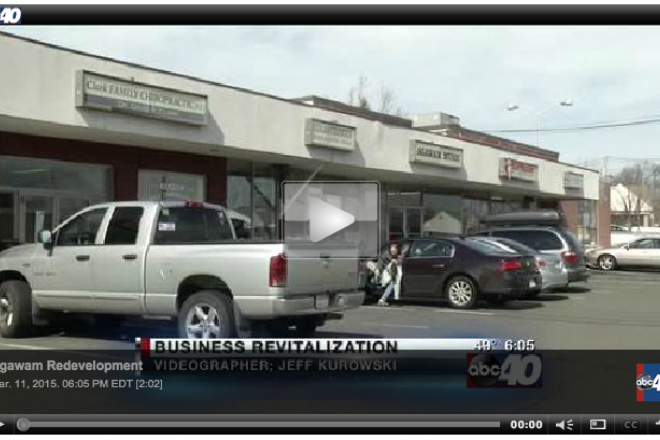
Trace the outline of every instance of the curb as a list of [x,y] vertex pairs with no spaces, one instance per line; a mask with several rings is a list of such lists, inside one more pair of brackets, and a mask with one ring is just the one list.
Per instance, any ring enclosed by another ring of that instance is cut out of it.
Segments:
[[592,269],[590,272],[591,275],[597,277],[633,277],[642,280],[656,280],[660,281],[660,271],[645,272],[643,271],[632,271],[624,270],[608,271],[596,270]]

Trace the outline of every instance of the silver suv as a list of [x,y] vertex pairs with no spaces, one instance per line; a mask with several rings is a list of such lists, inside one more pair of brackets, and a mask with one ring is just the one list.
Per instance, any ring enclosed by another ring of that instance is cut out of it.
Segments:
[[475,235],[501,237],[511,239],[523,244],[544,254],[552,254],[560,257],[568,274],[568,282],[584,282],[588,280],[590,273],[586,265],[586,258],[584,249],[574,235],[564,227],[565,220],[561,213],[549,211],[534,211],[493,215],[486,218],[483,223],[491,227]]

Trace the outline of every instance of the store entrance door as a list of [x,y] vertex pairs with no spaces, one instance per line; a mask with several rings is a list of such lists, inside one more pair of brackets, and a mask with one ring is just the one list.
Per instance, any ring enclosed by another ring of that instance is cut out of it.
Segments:
[[396,240],[404,238],[417,238],[421,237],[422,225],[421,207],[391,207],[389,210],[389,240]]
[[33,243],[37,242],[37,233],[42,230],[47,229],[52,229],[53,225],[54,211],[54,196],[30,194],[25,194],[20,196],[20,210],[23,218],[22,227],[19,232],[23,235],[20,239],[22,243]]

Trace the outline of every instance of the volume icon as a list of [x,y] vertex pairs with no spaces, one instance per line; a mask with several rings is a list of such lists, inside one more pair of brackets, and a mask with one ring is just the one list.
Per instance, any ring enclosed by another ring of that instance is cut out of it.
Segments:
[[572,419],[571,419],[567,421],[563,420],[560,422],[556,423],[556,426],[559,428],[563,431],[564,430],[572,431],[573,427],[573,423]]

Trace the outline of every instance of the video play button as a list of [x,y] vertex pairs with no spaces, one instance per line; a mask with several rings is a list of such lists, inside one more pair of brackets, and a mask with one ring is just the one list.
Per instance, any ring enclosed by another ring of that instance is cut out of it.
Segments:
[[333,205],[315,197],[309,197],[308,212],[310,228],[310,240],[315,243],[320,241],[337,232],[349,226],[355,222],[355,216],[338,208]]
[[380,204],[381,197],[378,182],[322,181],[311,181],[295,182],[287,181],[282,184],[282,230],[287,258],[295,259],[312,258],[378,258],[380,251],[380,238],[381,230],[379,222]]

